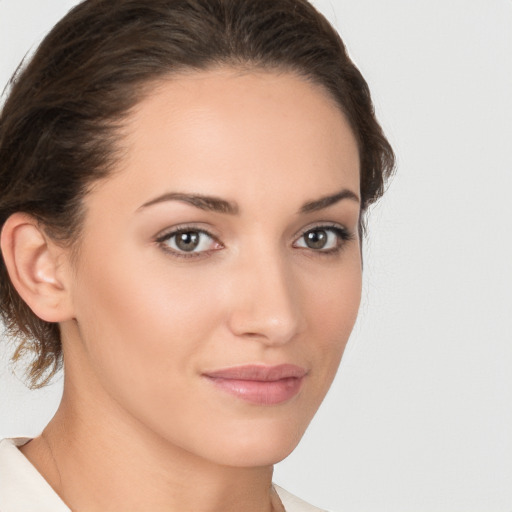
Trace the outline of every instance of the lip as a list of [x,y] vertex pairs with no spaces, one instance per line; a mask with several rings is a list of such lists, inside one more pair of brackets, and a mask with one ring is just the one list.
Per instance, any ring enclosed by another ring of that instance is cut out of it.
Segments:
[[255,365],[247,365],[225,368],[204,373],[203,376],[219,389],[251,403],[261,405],[277,405],[288,401],[298,394],[307,372],[304,368],[291,364],[282,364],[277,366]]

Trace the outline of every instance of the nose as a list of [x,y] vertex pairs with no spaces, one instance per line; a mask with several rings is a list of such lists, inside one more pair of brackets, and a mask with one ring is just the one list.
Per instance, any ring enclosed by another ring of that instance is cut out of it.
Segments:
[[297,282],[294,278],[290,263],[278,255],[260,252],[240,262],[237,270],[233,275],[229,321],[229,327],[232,333],[239,337],[251,338],[256,339],[269,346],[278,346],[289,342],[302,328],[302,319]]

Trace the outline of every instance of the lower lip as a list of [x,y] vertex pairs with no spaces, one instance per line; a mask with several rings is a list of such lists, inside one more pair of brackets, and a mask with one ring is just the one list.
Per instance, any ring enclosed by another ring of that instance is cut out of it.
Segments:
[[291,399],[299,393],[302,385],[303,377],[299,378],[294,377],[286,378],[274,381],[263,381],[231,379],[212,377],[207,377],[213,384],[222,390],[239,398],[248,402],[260,405],[275,405],[283,403]]

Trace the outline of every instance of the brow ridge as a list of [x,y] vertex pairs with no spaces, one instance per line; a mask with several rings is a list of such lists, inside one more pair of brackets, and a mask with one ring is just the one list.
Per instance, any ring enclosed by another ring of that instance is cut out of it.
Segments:
[[[161,195],[143,204],[139,209],[143,209],[158,203],[169,201],[181,201],[203,210],[216,212],[225,214],[236,215],[239,213],[239,207],[235,202],[229,201],[218,197],[199,194],[192,194],[176,192],[170,192]],[[316,200],[309,201],[303,204],[299,211],[300,214],[310,213],[324,209],[346,199],[359,203],[360,199],[355,193],[348,189],[343,189],[340,192],[322,197]]]
[[319,199],[307,202],[300,208],[299,213],[309,213],[317,211],[326,208],[346,199],[354,201],[360,204],[360,199],[355,193],[348,189],[344,189],[339,192],[331,195],[324,196]]
[[157,197],[142,205],[140,208],[145,208],[161,202],[170,201],[179,201],[187,203],[202,210],[234,215],[238,214],[239,210],[238,206],[236,203],[212,196],[207,196],[199,194],[193,194],[174,192],[170,192]]

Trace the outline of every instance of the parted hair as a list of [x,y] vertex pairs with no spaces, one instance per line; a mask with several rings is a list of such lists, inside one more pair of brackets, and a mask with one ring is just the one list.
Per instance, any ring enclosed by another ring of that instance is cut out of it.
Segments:
[[[48,34],[28,63],[20,67],[11,80],[0,116],[0,229],[11,214],[22,211],[35,217],[46,232],[59,243],[73,245],[79,238],[84,213],[83,200],[92,184],[110,173],[119,156],[118,143],[123,122],[134,106],[150,93],[152,84],[182,71],[207,69],[224,65],[254,69],[290,71],[324,87],[343,111],[358,142],[361,167],[360,188],[362,213],[383,193],[386,181],[394,167],[394,154],[376,119],[367,83],[349,57],[340,37],[325,18],[306,0],[87,0],[75,6]],[[34,388],[45,386],[62,365],[62,352],[59,325],[41,320],[26,305],[12,285],[2,256],[0,260],[0,313],[8,338],[15,340],[14,362],[26,354],[33,356],[27,371],[29,385]]]

